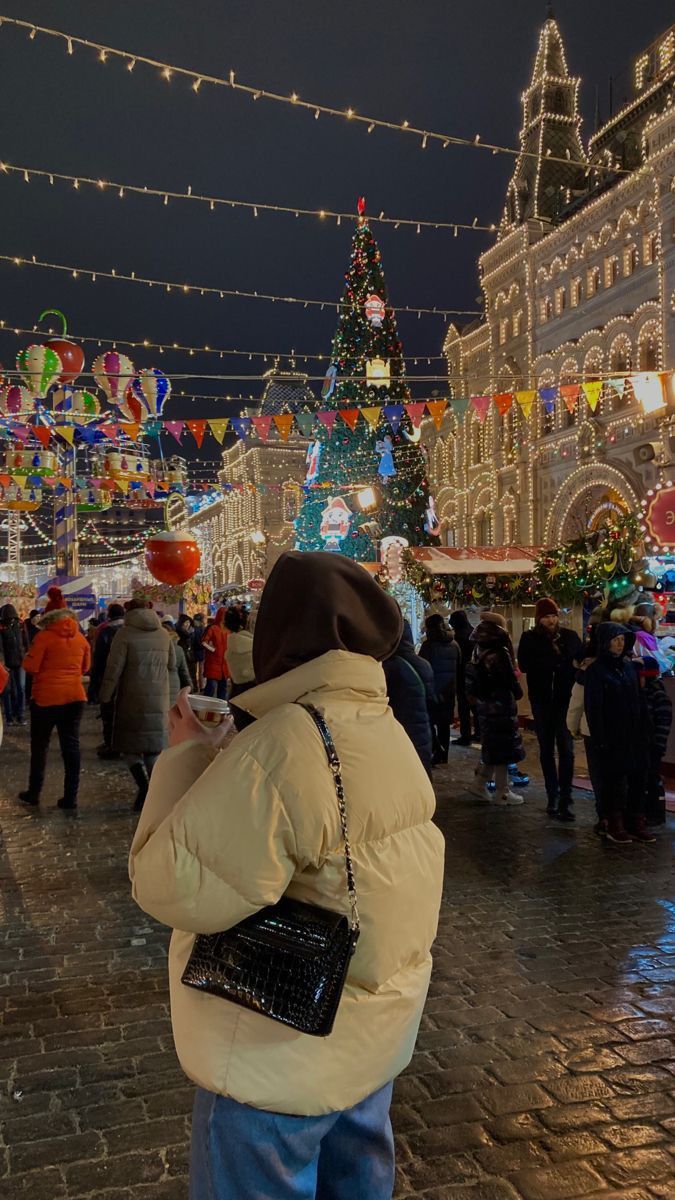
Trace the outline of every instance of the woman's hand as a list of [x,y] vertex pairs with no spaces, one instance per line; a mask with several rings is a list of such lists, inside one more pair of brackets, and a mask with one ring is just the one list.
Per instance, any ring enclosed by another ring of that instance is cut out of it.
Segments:
[[216,749],[220,748],[226,738],[234,729],[234,723],[232,718],[229,714],[218,726],[207,726],[198,719],[192,710],[189,703],[190,687],[185,687],[179,693],[175,704],[169,711],[169,743],[172,748],[183,742],[196,740],[204,742]]

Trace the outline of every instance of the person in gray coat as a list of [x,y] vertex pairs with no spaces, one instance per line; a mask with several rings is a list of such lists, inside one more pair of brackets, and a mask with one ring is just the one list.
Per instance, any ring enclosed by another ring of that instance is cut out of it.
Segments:
[[170,697],[170,672],[176,671],[176,657],[174,643],[167,630],[163,629],[158,615],[138,601],[132,601],[124,619],[124,624],[113,639],[100,690],[100,700],[103,704],[114,700],[113,748],[122,754],[138,787],[134,810],[140,812],[147,793],[150,775],[155,762],[167,744]]
[[173,643],[176,660],[175,668],[169,671],[169,700],[170,708],[174,705],[180,690],[185,687],[193,689],[193,681],[190,674],[184,649],[181,645],[174,620],[171,615],[165,615],[162,619],[162,627],[167,630]]

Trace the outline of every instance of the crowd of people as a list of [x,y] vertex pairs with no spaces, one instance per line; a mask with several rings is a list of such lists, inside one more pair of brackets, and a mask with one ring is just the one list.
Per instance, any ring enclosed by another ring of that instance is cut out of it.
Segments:
[[[428,776],[451,759],[454,747],[480,746],[469,794],[502,807],[521,806],[529,777],[519,766],[525,758],[519,703],[526,687],[547,798],[547,816],[563,823],[574,823],[574,741],[581,738],[597,809],[596,833],[616,844],[654,840],[653,827],[666,819],[661,767],[671,723],[671,705],[661,678],[663,667],[649,605],[618,615],[599,608],[591,616],[584,643],[574,630],[562,626],[556,602],[545,597],[536,604],[534,625],[521,635],[516,654],[503,615],[485,610],[474,628],[465,611],[429,611],[418,651],[409,622],[403,620],[400,638],[383,665],[390,708],[412,742]],[[0,654],[7,676],[2,698],[5,724],[26,725],[26,711],[31,710],[31,760],[28,786],[19,796],[29,806],[39,802],[51,732],[57,730],[65,774],[61,808],[76,808],[79,776],[79,728],[85,703],[97,706],[103,735],[97,754],[104,759],[123,759],[136,785],[134,809],[143,808],[155,762],[167,743],[168,714],[183,689],[230,701],[236,729],[241,731],[253,719],[236,700],[256,683],[253,661],[253,618],[244,606],[220,607],[214,616],[180,614],[177,620],[136,599],[110,604],[106,615],[89,621],[85,636],[58,588],[51,588],[43,614],[34,609],[23,622],[11,604],[0,607]]]

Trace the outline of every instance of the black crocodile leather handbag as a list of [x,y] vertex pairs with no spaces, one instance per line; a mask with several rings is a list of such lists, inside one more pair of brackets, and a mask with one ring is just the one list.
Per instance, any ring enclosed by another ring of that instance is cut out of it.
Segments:
[[184,984],[238,1004],[309,1035],[326,1037],[331,1032],[341,997],[350,960],[356,946],[360,929],[340,761],[324,717],[311,705],[302,705],[311,716],[322,738],[334,780],[344,846],[347,886],[351,916],[283,896],[275,905],[265,907],[227,931],[211,935],[198,935],[182,977]]

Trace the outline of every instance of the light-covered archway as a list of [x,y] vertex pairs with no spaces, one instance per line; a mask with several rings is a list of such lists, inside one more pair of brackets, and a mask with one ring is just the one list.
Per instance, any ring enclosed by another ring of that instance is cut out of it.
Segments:
[[594,517],[600,512],[612,510],[611,505],[616,511],[635,512],[639,511],[639,499],[634,487],[623,471],[606,463],[590,463],[576,468],[562,484],[552,504],[547,518],[544,536],[545,545],[554,546],[581,534],[593,524]]

